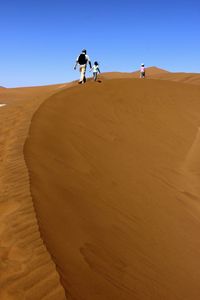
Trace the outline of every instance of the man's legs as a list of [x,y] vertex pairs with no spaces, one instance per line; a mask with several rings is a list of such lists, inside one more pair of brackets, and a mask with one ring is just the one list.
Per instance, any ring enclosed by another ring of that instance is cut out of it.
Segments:
[[81,65],[80,68],[80,81],[78,82],[82,83],[86,81],[85,75],[86,71],[86,65]]

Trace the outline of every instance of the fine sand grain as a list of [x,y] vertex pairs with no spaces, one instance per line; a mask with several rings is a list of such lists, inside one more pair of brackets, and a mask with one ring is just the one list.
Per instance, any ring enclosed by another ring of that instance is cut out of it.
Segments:
[[54,264],[40,236],[38,225],[30,193],[28,172],[24,162],[23,149],[24,143],[27,136],[30,123],[33,114],[40,104],[56,90],[58,86],[50,86],[50,87],[7,89],[2,89],[0,95],[0,102],[4,102],[5,106],[0,109],[0,300],[37,300],[41,299],[46,300],[66,300],[64,291],[62,287]]
[[158,77],[166,80],[154,80],[125,79],[104,80],[100,85],[93,82],[61,91],[46,100],[34,116],[25,148],[26,161],[30,172],[31,190],[42,236],[55,262],[68,298],[75,300],[162,300],[193,300],[200,299],[200,203],[199,177],[200,167],[200,140],[199,136],[200,116],[200,86],[167,81],[179,80],[180,74],[175,78],[165,72],[165,79],[159,72]]

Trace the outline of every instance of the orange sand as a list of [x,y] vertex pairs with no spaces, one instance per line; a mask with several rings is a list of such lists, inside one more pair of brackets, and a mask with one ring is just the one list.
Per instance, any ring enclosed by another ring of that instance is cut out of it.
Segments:
[[[41,87],[8,89],[0,87],[0,104],[7,104],[0,107],[0,285],[0,300],[60,300],[69,299],[77,300],[86,299],[138,299],[195,300],[200,298],[200,290],[198,282],[200,273],[199,236],[199,199],[200,137],[199,124],[200,74],[172,73],[153,67],[147,69],[147,79],[160,79],[168,81],[152,80],[135,80],[140,73],[101,73],[102,84],[90,82],[83,86],[72,87],[75,83]],[[26,158],[30,171],[30,179],[24,162],[23,147],[27,137],[32,117],[35,112],[26,146]],[[170,83],[169,80],[195,84],[195,86],[178,83]],[[31,180],[32,199],[30,192],[29,180]],[[107,80],[105,79],[124,78],[123,80]],[[65,293],[60,281],[64,285]]]
[[[199,85],[200,85],[200,74],[196,73],[177,73],[169,72],[165,70],[155,67],[150,67],[146,69],[146,79],[158,79],[174,81],[192,84]],[[120,72],[109,72],[101,74],[100,78],[105,79],[134,78],[138,78],[140,77],[140,73],[141,72],[137,71],[132,73]]]
[[68,299],[107,300],[151,299],[158,300],[192,300],[200,298],[200,241],[199,237],[200,229],[199,191],[198,186],[200,161],[199,154],[200,145],[198,131],[200,120],[200,86],[167,81],[130,79],[104,80],[101,84],[90,82],[86,85],[64,90],[50,97],[39,109],[34,116],[25,149],[26,159],[30,172],[32,194],[43,239],[57,266]]
[[54,264],[41,239],[30,192],[28,173],[25,165],[23,153],[23,146],[28,133],[31,119],[34,112],[44,100],[47,97],[58,90],[60,86],[55,86],[30,88],[10,89],[2,89],[0,92],[0,102],[7,105],[0,108],[0,225],[0,299],[3,300],[52,300],[57,299],[62,300],[66,299],[64,291],[60,284],[60,280]]

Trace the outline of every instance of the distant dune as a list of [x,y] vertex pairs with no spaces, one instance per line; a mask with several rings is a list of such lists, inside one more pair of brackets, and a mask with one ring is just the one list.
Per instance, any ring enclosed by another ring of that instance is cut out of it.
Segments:
[[[160,68],[154,67],[150,67],[146,68],[146,79],[158,79],[182,82],[191,84],[200,85],[200,74],[198,73],[178,73],[170,72],[166,70]],[[101,76],[102,79],[106,79],[133,78],[139,78],[140,74],[139,70],[134,72],[130,73],[126,72],[110,72],[102,73]]]
[[[151,67],[146,68],[146,73],[148,77],[151,76],[158,75],[162,74],[164,76],[169,73],[170,73],[169,71],[156,67],[153,66]],[[140,72],[138,71],[137,71],[132,73],[132,74],[136,76],[137,75],[138,77]]]
[[[140,72],[138,71],[134,71],[136,72],[127,73],[129,72],[106,72],[101,74],[101,78],[102,77],[106,79],[110,79],[125,78],[139,78]],[[148,77],[150,76],[164,74],[164,75],[170,72],[167,71],[156,67],[149,67],[147,68],[146,69],[146,73]]]
[[196,73],[170,73],[164,74],[166,73],[161,73],[159,74],[154,74],[154,75],[150,77],[156,79],[161,79],[186,83],[198,85],[200,85],[200,74]]
[[[200,95],[200,86],[160,80],[119,79],[105,80],[107,78],[126,77],[125,73],[102,74],[103,80],[101,84],[90,82],[86,85],[73,87],[56,93],[43,103],[34,115],[25,148],[26,161],[30,172],[31,190],[41,232],[44,241],[55,262],[67,295],[68,299],[107,300],[141,300],[145,299],[162,300],[195,300],[200,298],[200,239],[199,180],[200,159],[199,155]],[[165,71],[157,73],[154,67],[151,74],[163,79],[178,80],[182,75],[171,76]]]

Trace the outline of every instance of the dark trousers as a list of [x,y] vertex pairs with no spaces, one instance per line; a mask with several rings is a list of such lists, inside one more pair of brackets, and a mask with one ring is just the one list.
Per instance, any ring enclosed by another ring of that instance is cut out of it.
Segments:
[[97,72],[93,72],[93,77],[96,82],[97,79]]

